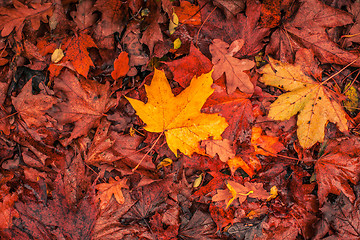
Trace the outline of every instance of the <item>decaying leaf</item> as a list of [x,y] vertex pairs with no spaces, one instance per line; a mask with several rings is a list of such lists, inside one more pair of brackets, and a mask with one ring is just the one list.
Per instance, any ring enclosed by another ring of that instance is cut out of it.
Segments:
[[278,137],[274,137],[270,136],[262,135],[262,129],[259,127],[254,127],[253,126],[252,131],[251,143],[255,150],[256,155],[257,154],[261,154],[267,156],[273,155],[285,149],[285,148],[279,141]]
[[206,100],[214,91],[211,87],[213,81],[211,77],[211,72],[192,79],[189,87],[175,97],[165,76],[164,72],[156,69],[154,75],[151,85],[145,86],[147,94],[148,100],[147,104],[135,99],[127,98],[136,111],[138,116],[143,120],[146,125],[144,128],[150,132],[165,132],[167,143],[169,147],[177,157],[177,149],[186,155],[190,155],[194,152],[204,154],[203,150],[199,148],[199,141],[208,139],[211,135],[216,140],[221,139],[221,134],[228,125],[223,117],[216,114],[208,114],[200,113],[200,110]]
[[274,86],[290,92],[282,94],[270,107],[269,117],[275,120],[286,120],[299,112],[297,123],[298,127],[297,133],[300,144],[304,148],[309,148],[317,142],[322,142],[324,139],[324,128],[329,121],[337,124],[340,131],[346,133],[348,130],[346,114],[334,95],[322,84],[315,81],[303,73],[299,65],[293,65],[270,59],[270,64],[266,65],[261,71],[262,75],[260,81],[268,85]]
[[212,76],[215,80],[221,77],[221,75],[225,73],[226,77],[226,83],[228,95],[229,94],[233,93],[238,87],[242,92],[252,94],[254,91],[254,86],[249,77],[244,71],[249,70],[255,66],[254,62],[247,59],[239,59],[232,56],[239,51],[244,45],[244,40],[240,39],[233,42],[230,46],[226,43],[218,39],[214,39],[212,44],[210,45],[209,49],[212,55],[212,62],[214,65],[213,69],[214,69]]

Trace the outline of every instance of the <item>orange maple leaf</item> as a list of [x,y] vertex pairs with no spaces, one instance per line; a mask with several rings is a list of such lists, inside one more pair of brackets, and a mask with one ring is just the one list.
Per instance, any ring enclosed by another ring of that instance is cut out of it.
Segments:
[[93,40],[91,36],[81,33],[80,34],[69,39],[67,41],[61,48],[65,52],[65,57],[63,57],[61,61],[56,64],[50,64],[49,69],[51,77],[58,76],[62,68],[66,66],[77,72],[83,76],[87,77],[90,67],[90,66],[94,67],[93,61],[90,57],[87,49],[92,47],[97,48],[97,46]]
[[109,202],[113,194],[116,200],[119,204],[123,204],[125,203],[125,199],[122,192],[121,188],[129,188],[126,184],[127,180],[126,178],[120,179],[117,175],[114,179],[110,177],[109,179],[109,183],[102,183],[95,186],[95,188],[101,193],[97,196],[101,200],[100,207],[102,209],[104,209]]

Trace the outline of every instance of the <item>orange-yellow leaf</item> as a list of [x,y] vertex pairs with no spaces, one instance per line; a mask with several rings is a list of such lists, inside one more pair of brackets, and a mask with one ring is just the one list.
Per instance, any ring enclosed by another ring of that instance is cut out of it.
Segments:
[[165,132],[167,143],[172,152],[177,156],[177,149],[186,155],[190,155],[195,152],[200,154],[204,154],[204,150],[199,148],[199,141],[207,139],[211,137],[215,140],[222,139],[221,134],[228,125],[225,119],[217,114],[209,114],[201,113],[200,111],[206,100],[214,91],[211,87],[213,80],[211,77],[211,72],[193,78],[188,88],[175,97],[172,91],[163,71],[155,69],[154,76],[151,85],[145,87],[147,94],[148,101],[146,104],[141,101],[135,99],[127,98],[135,110],[137,114],[146,125],[144,129],[150,132]]
[[175,6],[174,9],[179,19],[180,23],[184,24],[193,25],[201,25],[201,17],[199,9],[199,6],[194,5],[187,1],[181,1],[179,7]]
[[125,200],[121,189],[124,188],[129,188],[126,184],[127,179],[126,178],[120,179],[117,175],[114,179],[110,177],[109,179],[109,183],[103,183],[96,185],[96,189],[100,192],[98,196],[101,202],[100,207],[102,210],[108,204],[113,194],[116,200],[119,204],[124,204]]

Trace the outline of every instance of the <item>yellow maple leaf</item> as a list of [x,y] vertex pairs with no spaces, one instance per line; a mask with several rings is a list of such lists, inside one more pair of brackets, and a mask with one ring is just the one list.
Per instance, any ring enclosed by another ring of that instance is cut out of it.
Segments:
[[275,120],[286,120],[299,112],[297,123],[298,128],[297,133],[300,145],[304,148],[310,148],[317,142],[323,142],[324,138],[324,128],[329,121],[335,123],[341,132],[347,132],[348,130],[346,115],[342,107],[337,101],[335,97],[322,84],[315,81],[308,76],[301,70],[301,66],[284,63],[270,58],[270,64],[266,65],[261,71],[263,75],[259,80],[268,85],[274,86],[290,92],[280,95],[276,101],[270,105],[269,117]]
[[136,99],[126,98],[132,105],[138,115],[146,125],[144,129],[150,132],[164,132],[166,137],[167,143],[172,152],[177,156],[177,150],[189,156],[195,152],[200,154],[204,154],[204,150],[199,148],[199,142],[210,137],[215,140],[222,139],[221,134],[228,125],[224,118],[216,114],[209,114],[201,113],[200,111],[206,100],[214,91],[211,87],[213,80],[211,77],[212,72],[193,78],[188,88],[175,97],[171,90],[169,83],[163,71],[155,69],[151,85],[145,85],[148,101],[146,104]]
[[127,179],[126,178],[120,179],[117,175],[114,179],[110,177],[109,179],[109,183],[102,183],[95,186],[95,187],[99,192],[98,198],[99,198],[101,202],[100,207],[102,210],[108,204],[113,194],[116,200],[119,204],[124,204],[125,200],[125,199],[121,190],[123,188],[129,188],[126,184]]

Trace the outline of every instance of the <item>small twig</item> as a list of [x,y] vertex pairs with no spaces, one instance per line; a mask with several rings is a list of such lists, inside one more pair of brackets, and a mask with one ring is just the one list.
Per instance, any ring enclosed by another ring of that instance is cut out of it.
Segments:
[[197,46],[197,43],[200,32],[202,28],[208,19],[217,8],[217,6],[214,7],[214,8],[206,18],[200,27],[197,33],[195,42],[195,46]]
[[147,152],[142,158],[136,166],[136,167],[132,169],[132,172],[135,172],[145,158],[149,153],[155,146],[163,134],[164,133],[163,131],[155,141],[151,147]]

